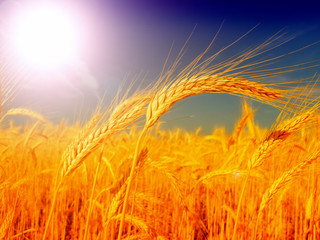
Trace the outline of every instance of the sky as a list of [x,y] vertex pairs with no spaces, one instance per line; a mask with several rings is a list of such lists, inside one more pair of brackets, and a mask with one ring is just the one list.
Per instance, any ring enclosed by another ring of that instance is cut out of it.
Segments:
[[[178,70],[183,68],[206,49],[219,30],[219,32],[208,54],[213,54],[253,29],[250,33],[221,55],[221,59],[235,55],[251,47],[257,46],[271,36],[280,31],[285,34],[280,40],[294,39],[269,54],[270,58],[286,52],[290,52],[320,40],[320,23],[319,4],[315,1],[291,2],[290,4],[279,1],[216,1],[134,0],[129,1],[119,0],[86,0],[55,1],[56,5],[67,9],[67,16],[75,16],[75,23],[82,33],[78,35],[79,47],[77,56],[73,62],[67,62],[55,69],[46,68],[42,65],[33,65],[28,61],[18,59],[13,53],[17,48],[10,45],[15,37],[11,31],[12,26],[8,22],[16,8],[24,10],[28,5],[36,5],[37,1],[0,1],[0,27],[2,47],[1,54],[6,67],[5,75],[7,80],[18,82],[19,87],[16,96],[7,107],[27,107],[41,113],[57,124],[64,117],[70,124],[81,118],[88,117],[103,98],[107,106],[120,87],[125,88],[133,81],[142,86],[156,81],[170,51],[169,62],[171,64],[191,34],[191,37],[184,50],[184,54]],[[192,97],[176,104],[170,112],[161,117],[162,128],[172,130],[178,128],[194,131],[201,126],[203,134],[209,134],[217,127],[225,127],[230,133],[236,121],[241,117],[241,108],[242,98],[223,94],[205,94]],[[317,44],[285,58],[285,65],[307,62],[320,59],[320,45]],[[270,127],[279,112],[272,107],[253,102],[249,103],[258,109],[256,119],[261,126]],[[319,72],[319,66],[279,77],[278,81],[288,81],[311,77]],[[9,41],[7,36],[12,36]]]

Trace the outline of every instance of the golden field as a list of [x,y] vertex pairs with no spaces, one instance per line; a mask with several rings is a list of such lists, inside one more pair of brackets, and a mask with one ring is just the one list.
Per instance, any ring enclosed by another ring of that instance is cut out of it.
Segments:
[[[137,170],[129,199],[126,228],[130,226],[130,237],[126,239],[230,239],[233,233],[238,206],[242,188],[246,184],[240,207],[237,239],[248,239],[253,236],[255,225],[259,225],[257,234],[262,234],[263,239],[316,239],[320,236],[318,184],[319,176],[319,160],[303,168],[302,172],[287,179],[279,189],[273,193],[270,201],[265,207],[258,222],[259,207],[263,198],[273,184],[286,173],[305,161],[316,151],[319,140],[319,117],[315,117],[314,125],[303,129],[277,146],[261,166],[249,172],[247,164],[257,149],[267,131],[255,125],[249,111],[249,116],[244,113],[242,120],[232,136],[228,136],[223,129],[217,129],[209,136],[200,136],[196,133],[162,131],[158,128],[146,135],[143,144],[145,154]],[[67,146],[83,129],[79,126],[64,126],[63,121],[58,127],[38,121],[22,129],[14,126],[1,130],[1,237],[11,239],[41,239],[52,202],[55,175],[58,171],[62,155]],[[53,239],[83,239],[88,220],[87,239],[116,239],[119,216],[122,203],[123,194],[139,132],[134,127],[107,140],[88,156],[81,166],[71,175],[65,178],[58,192],[55,209],[52,218],[51,234]]]
[[[305,87],[285,87],[281,84],[267,84],[263,79],[296,70],[297,66],[278,69],[257,70],[259,66],[269,65],[266,59],[249,63],[245,61],[267,51],[268,40],[265,44],[212,67],[208,64],[217,56],[201,61],[202,55],[181,72],[173,77],[171,70],[152,88],[129,95],[125,94],[124,100],[116,100],[108,110],[97,111],[88,122],[70,125],[63,121],[56,126],[43,116],[29,109],[13,108],[1,114],[0,157],[0,239],[182,239],[320,239],[320,203],[318,187],[320,165],[319,130],[320,118],[317,112],[319,100],[311,95],[314,82]],[[254,120],[256,112],[244,100],[242,112],[232,134],[227,134],[224,128],[215,129],[212,134],[203,136],[196,132],[162,130],[158,119],[176,103],[190,96],[204,93],[229,93],[270,104],[282,110],[282,114],[270,129],[262,129]],[[23,126],[17,126],[9,119],[14,115],[23,115],[32,120]]]

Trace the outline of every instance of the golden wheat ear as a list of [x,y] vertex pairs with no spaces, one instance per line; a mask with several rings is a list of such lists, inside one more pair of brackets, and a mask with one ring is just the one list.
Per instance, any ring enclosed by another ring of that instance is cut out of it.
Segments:
[[304,171],[304,169],[320,158],[320,150],[319,145],[316,150],[312,153],[303,161],[294,167],[290,170],[285,172],[267,189],[263,195],[262,200],[260,204],[259,211],[260,215],[267,205],[274,197],[279,191],[283,189],[287,186],[298,176]]
[[6,116],[10,116],[17,115],[26,116],[42,122],[46,122],[47,121],[45,117],[38,113],[32,110],[24,108],[14,108],[9,110],[2,116],[2,118],[0,120],[0,124],[3,121]]
[[169,110],[175,103],[191,96],[206,93],[227,93],[246,96],[259,100],[275,100],[284,97],[283,92],[279,90],[251,81],[248,81],[233,77],[213,75],[214,76],[204,76],[188,79],[169,86],[164,87],[162,90],[155,94],[155,96],[149,104],[147,112],[145,128],[149,128],[153,126],[162,115],[169,111]]
[[311,122],[315,119],[314,114],[314,110],[310,110],[297,116],[287,120],[278,126],[273,132],[268,135],[264,141],[260,144],[258,148],[250,159],[248,163],[249,169],[254,168],[261,166],[266,159],[271,155],[272,151],[285,141],[288,137],[292,135],[299,130],[306,124]]
[[125,101],[116,107],[114,111],[109,118],[106,123],[104,123],[96,130],[95,130],[87,136],[83,138],[78,138],[77,141],[70,144],[66,150],[63,155],[63,167],[61,173],[62,178],[69,175],[77,169],[88,155],[92,152],[104,141],[110,137],[118,132],[127,128],[131,124],[138,120],[146,111],[146,104],[148,104],[152,96],[148,95],[144,95],[142,96],[134,96]]

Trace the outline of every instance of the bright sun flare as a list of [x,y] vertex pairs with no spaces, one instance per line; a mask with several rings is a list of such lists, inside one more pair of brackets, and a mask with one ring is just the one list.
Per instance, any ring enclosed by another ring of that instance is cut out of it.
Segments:
[[11,41],[14,45],[15,50],[20,58],[37,67],[56,67],[68,63],[76,58],[77,52],[79,49],[80,30],[77,26],[75,16],[61,7],[46,3],[48,4],[41,4],[24,7],[18,17],[17,15],[11,30]]

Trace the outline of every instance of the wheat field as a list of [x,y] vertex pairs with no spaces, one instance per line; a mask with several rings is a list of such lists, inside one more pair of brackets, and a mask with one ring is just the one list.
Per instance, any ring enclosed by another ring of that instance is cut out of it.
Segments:
[[[273,49],[269,44],[279,39],[275,36],[257,47],[223,62],[210,65],[219,53],[203,60],[203,53],[183,70],[176,74],[174,65],[149,88],[125,95],[122,99],[118,97],[108,109],[97,110],[87,122],[68,123],[62,119],[60,124],[54,124],[44,116],[28,108],[14,108],[4,111],[6,99],[1,100],[0,157],[0,239],[160,239],[194,240],[214,239],[320,239],[320,203],[318,183],[320,174],[320,117],[318,113],[319,99],[311,93],[318,80],[311,79],[303,86],[267,82],[266,78],[298,70],[306,65],[290,66],[282,68],[268,68],[269,61],[279,60],[277,58],[246,62]],[[170,131],[161,129],[163,124],[159,118],[171,109],[174,104],[193,95],[224,93],[236,95],[242,102],[242,112],[231,134],[223,128],[217,128],[210,134],[204,135],[179,129]],[[257,111],[249,105],[249,101],[258,101],[280,109],[281,113],[273,126],[268,129],[260,127],[255,118]],[[11,119],[19,114],[29,119],[25,125],[17,125]],[[12,89],[2,87],[2,96],[7,96]]]

